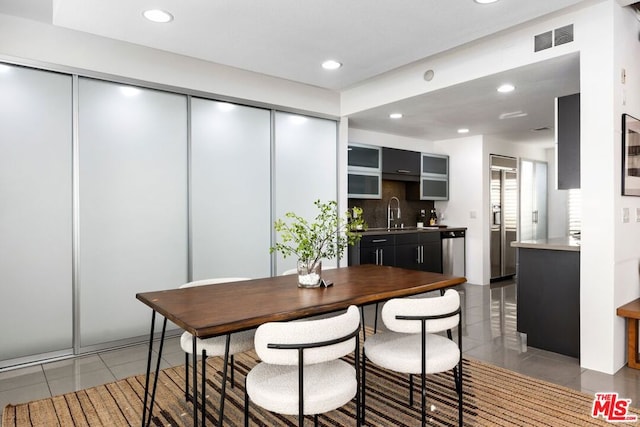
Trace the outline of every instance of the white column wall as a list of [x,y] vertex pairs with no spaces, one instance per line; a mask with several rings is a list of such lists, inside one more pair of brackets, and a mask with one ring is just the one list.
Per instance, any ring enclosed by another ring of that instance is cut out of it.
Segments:
[[485,200],[484,181],[476,178],[483,175],[483,136],[473,136],[453,140],[439,141],[435,143],[436,152],[449,155],[449,193],[450,197],[448,201],[435,201],[435,207],[444,215],[446,223],[457,226],[467,227],[466,240],[466,277],[468,282],[472,284],[481,284],[488,283],[488,263],[483,260],[488,257],[488,245],[484,243],[488,235],[488,230],[484,230],[486,210],[482,207],[489,204]]
[[[640,119],[640,42],[638,38],[640,31],[640,24],[635,13],[629,8],[613,7],[614,44],[613,55],[613,98],[614,102],[613,133],[613,178],[615,199],[613,211],[613,217],[615,225],[614,243],[615,257],[615,266],[613,279],[614,289],[612,310],[640,296],[640,223],[637,219],[637,211],[640,207],[640,197],[621,196],[621,142],[622,138],[621,115],[627,113]],[[613,320],[613,344],[615,351],[613,358],[613,371],[622,366],[626,359],[626,344],[625,321],[616,316]],[[623,223],[621,219],[623,207],[629,209],[630,223]],[[627,79],[623,85],[620,77],[624,68]]]

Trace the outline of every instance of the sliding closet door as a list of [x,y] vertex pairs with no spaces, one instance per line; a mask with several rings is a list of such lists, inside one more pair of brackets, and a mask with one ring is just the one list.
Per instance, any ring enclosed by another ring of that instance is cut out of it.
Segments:
[[80,242],[79,246],[80,346],[84,348],[112,341],[148,334],[151,311],[134,297],[139,292],[175,288],[187,281],[187,113],[186,96],[124,86],[117,84],[81,78],[79,84],[79,205]]
[[71,76],[0,64],[0,338],[0,368],[3,361],[39,354],[69,350],[72,346],[72,192],[71,166],[72,162],[72,80]]
[[[275,116],[275,210],[276,218],[284,218],[285,213],[291,211],[309,219],[314,219],[318,211],[312,202],[319,199],[324,202],[337,199],[337,125],[334,121],[278,112]],[[278,254],[277,263],[277,273],[280,274],[284,271],[295,267],[296,259],[289,258],[284,259]]]
[[194,98],[192,102],[191,115],[192,136],[191,141],[191,199],[193,280],[220,277],[266,277],[270,275],[270,155],[270,111],[226,103]]

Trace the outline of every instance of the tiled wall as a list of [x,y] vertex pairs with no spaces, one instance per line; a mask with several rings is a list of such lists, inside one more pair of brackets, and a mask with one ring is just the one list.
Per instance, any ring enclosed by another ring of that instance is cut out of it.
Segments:
[[[382,199],[349,199],[348,204],[350,208],[357,206],[363,208],[363,216],[369,228],[382,228],[387,227],[387,207],[391,197],[395,196],[400,200],[401,218],[393,224],[397,223],[399,228],[402,222],[405,227],[416,226],[418,216],[421,209],[424,209],[428,217],[430,209],[434,207],[433,201],[421,201],[407,200],[406,193],[406,183],[399,181],[394,181],[382,180]],[[392,206],[395,214],[396,203],[394,199]]]

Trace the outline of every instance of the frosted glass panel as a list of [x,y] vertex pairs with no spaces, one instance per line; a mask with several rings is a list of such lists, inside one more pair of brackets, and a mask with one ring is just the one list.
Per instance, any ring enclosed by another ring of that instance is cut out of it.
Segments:
[[82,78],[79,83],[80,253],[80,338],[82,347],[148,334],[151,310],[134,297],[139,292],[175,288],[187,281],[187,118],[186,97],[152,90],[125,88],[120,85]]
[[[324,202],[337,199],[337,186],[336,182],[337,168],[336,150],[337,144],[336,121],[313,118],[278,112],[275,119],[275,210],[277,218],[284,218],[285,213],[291,211],[310,219],[315,218],[317,211],[313,203],[317,198]],[[284,259],[278,254],[277,265],[277,273],[280,274],[286,270],[295,267],[296,259],[289,258]],[[335,260],[324,263],[335,265]]]
[[71,212],[72,81],[71,76],[4,65],[0,64],[0,157],[0,332],[2,343],[0,347],[0,361],[25,356],[68,349],[72,348],[72,263]]
[[270,275],[270,148],[270,111],[266,110],[194,98],[192,102],[192,150],[191,171],[193,278],[200,279],[218,277],[266,277]]

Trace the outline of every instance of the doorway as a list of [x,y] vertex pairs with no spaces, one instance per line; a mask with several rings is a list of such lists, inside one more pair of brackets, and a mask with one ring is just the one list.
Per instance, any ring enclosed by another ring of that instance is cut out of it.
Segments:
[[490,155],[490,189],[491,219],[490,242],[490,282],[512,278],[516,272],[516,250],[511,246],[511,242],[515,241],[517,237],[518,203],[518,163],[516,158],[494,155]]
[[527,160],[522,159],[520,163],[520,232],[519,237],[521,241],[546,239],[548,234],[547,211],[547,163],[539,161]]

